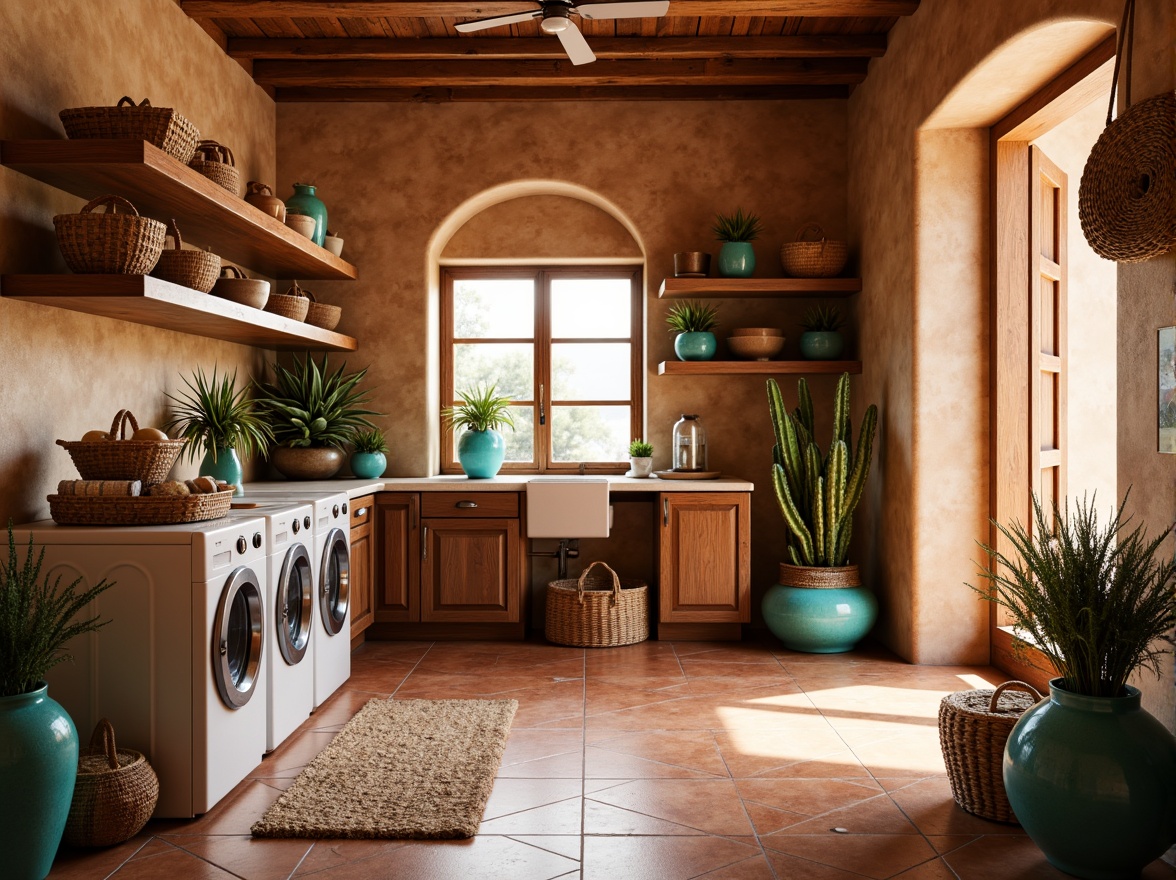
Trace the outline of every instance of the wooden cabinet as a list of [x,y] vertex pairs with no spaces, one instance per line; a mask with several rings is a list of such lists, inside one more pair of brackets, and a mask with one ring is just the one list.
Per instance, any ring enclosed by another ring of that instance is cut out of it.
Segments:
[[419,495],[412,493],[380,493],[376,495],[374,532],[376,540],[376,554],[374,600],[374,620],[378,623],[400,623],[419,621],[420,569]]
[[424,531],[421,588],[421,620],[437,622],[518,622],[520,603],[520,531],[518,519],[444,519],[428,518],[423,520]]
[[740,638],[740,624],[750,622],[750,493],[727,493],[661,493],[658,501],[661,518],[659,531],[659,638]]
[[356,643],[373,621],[373,582],[374,544],[372,532],[372,513],[373,495],[352,499],[349,505],[350,515],[350,568],[351,640]]

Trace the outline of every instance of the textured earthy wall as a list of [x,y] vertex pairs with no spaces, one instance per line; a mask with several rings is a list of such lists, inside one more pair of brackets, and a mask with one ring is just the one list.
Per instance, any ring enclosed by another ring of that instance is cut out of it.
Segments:
[[[274,179],[274,106],[271,100],[170,0],[124,0],[106,5],[63,0],[17,0],[0,4],[0,28],[5,44],[4,76],[0,77],[0,135],[4,138],[63,138],[57,112],[66,107],[113,104],[122,96],[149,97],[154,106],[175,106],[206,135],[232,146],[244,179]],[[53,444],[56,438],[77,439],[88,429],[107,428],[116,410],[129,407],[143,424],[157,425],[165,418],[164,392],[176,390],[181,374],[216,365],[248,374],[261,364],[261,352],[247,347],[0,298],[0,406],[6,429],[0,433],[0,519],[20,521],[49,515],[45,497],[60,479],[77,477],[66,452]],[[53,237],[52,215],[77,211],[83,201],[8,169],[0,167],[0,272],[66,272]]]

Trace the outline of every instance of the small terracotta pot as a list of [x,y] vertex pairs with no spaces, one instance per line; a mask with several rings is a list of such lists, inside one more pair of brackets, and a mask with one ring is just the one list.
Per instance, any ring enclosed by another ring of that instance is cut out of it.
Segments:
[[286,207],[282,200],[274,196],[270,187],[263,183],[256,181],[249,181],[247,185],[247,192],[243,199],[265,213],[284,223],[286,219]]

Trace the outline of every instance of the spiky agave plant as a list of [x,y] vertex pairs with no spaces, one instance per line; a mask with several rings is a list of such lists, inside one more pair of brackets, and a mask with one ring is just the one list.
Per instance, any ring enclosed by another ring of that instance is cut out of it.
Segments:
[[353,432],[351,443],[355,452],[373,454],[388,454],[389,448],[384,433],[378,428],[362,429]]
[[629,455],[632,457],[645,458],[652,456],[653,448],[651,444],[638,438],[631,441],[628,448]]
[[710,332],[718,325],[717,316],[717,307],[690,300],[679,304],[675,304],[670,307],[666,320],[669,327],[669,332],[676,333],[699,332]]
[[805,332],[836,332],[843,323],[843,318],[839,309],[836,305],[824,304],[807,308],[800,323]]
[[367,368],[355,373],[345,374],[346,362],[333,372],[329,372],[328,357],[325,353],[320,367],[307,353],[304,358],[295,357],[293,369],[288,369],[277,362],[272,365],[275,376],[273,383],[259,383],[257,401],[271,426],[275,442],[280,446],[295,447],[333,447],[342,450],[351,440],[356,430],[377,427],[366,417],[382,415],[364,407],[371,391],[356,388],[367,373]]
[[711,229],[717,240],[725,242],[750,242],[757,238],[762,229],[761,220],[757,214],[744,214],[739,207],[734,215],[717,214]]
[[488,387],[479,385],[457,393],[462,403],[443,409],[442,416],[444,422],[455,430],[465,429],[480,432],[505,426],[515,429],[515,424],[509,410],[512,400],[509,396],[497,395],[495,384]]
[[274,439],[272,430],[254,406],[254,401],[247,396],[249,385],[236,390],[236,371],[219,377],[215,366],[210,379],[199,367],[191,380],[183,376],[188,392],[181,391],[176,395],[166,395],[175,405],[174,416],[164,425],[167,430],[179,429],[181,438],[186,441],[185,456],[194,461],[200,449],[211,453],[214,463],[220,451],[231,448],[248,457],[258,452],[264,456]]
[[769,379],[767,385],[775,441],[772,472],[775,494],[789,531],[788,553],[793,566],[835,567],[847,565],[853,513],[860,500],[869,471],[877,419],[877,406],[872,404],[867,408],[859,433],[856,450],[852,447],[849,376],[846,372],[839,380],[835,397],[833,432],[827,456],[822,457],[820,448],[814,440],[814,418],[812,400],[804,377],[798,383],[799,406],[791,413],[786,410],[776,380]]

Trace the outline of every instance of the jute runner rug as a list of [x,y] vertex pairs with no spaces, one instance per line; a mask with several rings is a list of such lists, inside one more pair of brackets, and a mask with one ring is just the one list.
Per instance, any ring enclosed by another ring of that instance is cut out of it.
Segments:
[[254,837],[285,838],[468,838],[476,834],[503,753],[517,702],[513,700],[406,700],[372,699],[350,720],[328,746],[306,768],[251,829]]

